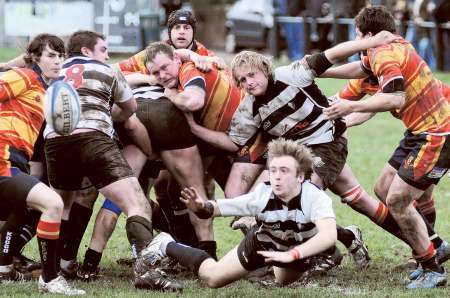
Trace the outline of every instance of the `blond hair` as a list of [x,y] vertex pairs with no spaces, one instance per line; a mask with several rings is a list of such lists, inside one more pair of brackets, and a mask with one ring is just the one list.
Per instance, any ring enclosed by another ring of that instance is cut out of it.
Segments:
[[312,173],[313,161],[313,156],[310,150],[306,146],[298,144],[298,143],[292,140],[287,140],[283,138],[279,138],[272,141],[268,144],[268,156],[267,163],[269,164],[273,158],[285,156],[290,156],[294,158],[298,163],[297,174],[303,172],[306,179],[309,179]]
[[261,54],[251,51],[242,51],[236,55],[231,62],[231,66],[233,78],[238,86],[240,86],[240,83],[237,77],[236,70],[241,67],[246,67],[255,68],[263,72],[265,76],[269,79],[273,79],[273,66],[271,60],[267,57]]

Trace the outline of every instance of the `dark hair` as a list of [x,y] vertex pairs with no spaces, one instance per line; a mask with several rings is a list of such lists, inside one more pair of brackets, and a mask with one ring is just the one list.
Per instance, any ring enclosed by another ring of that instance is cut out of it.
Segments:
[[152,61],[159,53],[165,54],[171,59],[173,59],[174,54],[174,50],[171,46],[164,42],[153,42],[147,46],[146,51],[145,49],[144,65],[147,65],[147,63]]
[[395,34],[396,31],[395,20],[391,13],[383,6],[370,6],[362,9],[355,18],[355,22],[356,26],[360,32],[364,35],[370,32],[374,35],[381,31],[385,30]]
[[67,47],[67,53],[68,57],[83,55],[81,51],[81,48],[85,47],[93,51],[99,39],[105,40],[105,35],[92,31],[85,31],[81,30],[83,31],[78,31],[72,34],[69,39]]
[[38,35],[28,44],[24,58],[26,64],[31,65],[32,63],[39,62],[41,56],[43,52],[47,45],[53,50],[63,55],[65,54],[64,41],[60,38],[54,35],[50,34],[43,33]]
[[169,39],[170,43],[171,41],[171,31],[174,26],[178,24],[190,24],[193,30],[193,40],[195,39],[196,25],[197,20],[196,19],[192,12],[185,10],[175,10],[169,15],[167,23]]

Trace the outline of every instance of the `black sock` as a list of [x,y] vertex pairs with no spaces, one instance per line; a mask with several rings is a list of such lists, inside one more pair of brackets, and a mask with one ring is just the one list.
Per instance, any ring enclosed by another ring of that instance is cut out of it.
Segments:
[[27,214],[25,207],[24,209],[18,209],[14,211],[10,215],[1,230],[0,241],[0,266],[8,265],[12,264],[12,256],[17,255],[17,251],[15,251],[15,247],[18,247],[15,243],[17,239],[19,227],[24,225]]
[[133,258],[139,256],[141,251],[150,243],[153,237],[152,230],[152,226],[151,222],[141,216],[135,215],[134,216],[128,217],[126,223],[126,227],[127,237],[131,246],[132,250]]
[[57,277],[57,271],[58,273],[57,266],[56,253],[58,245],[58,239],[49,239],[37,237],[41,259],[42,265],[42,275],[44,282],[48,282],[52,280]]
[[96,270],[99,264],[102,257],[102,253],[91,249],[92,248],[88,248],[87,252],[86,250],[84,261],[82,267],[84,270],[92,272],[92,271]]
[[355,235],[350,231],[346,229],[339,225],[336,225],[337,229],[337,239],[342,243],[343,243],[346,248],[350,247],[353,241],[354,239],[355,241]]
[[436,212],[434,211],[426,214],[423,214],[424,217],[428,222],[433,229],[434,229],[436,218]]
[[188,268],[197,274],[200,266],[205,260],[211,258],[211,256],[203,250],[195,248],[174,242],[170,242],[166,248],[166,255],[176,260],[183,266]]
[[198,248],[204,251],[210,255],[211,257],[217,261],[217,246],[215,241],[199,241],[198,244]]
[[25,224],[21,226],[18,230],[18,235],[14,242],[14,246],[13,250],[15,254],[15,256],[19,256],[23,248],[36,234],[36,230],[41,214],[42,213],[35,210],[27,210],[27,218]]
[[60,230],[60,234],[58,244],[56,255],[56,261],[59,268],[60,261],[62,257],[63,252],[71,236],[71,226],[68,220],[61,219],[61,223]]
[[443,242],[442,238],[436,233],[431,225],[419,209],[416,208],[417,212],[419,213],[423,220],[426,226],[428,235],[431,242],[433,243],[434,247],[434,248],[438,248]]
[[[70,227],[69,229],[70,237],[65,237],[66,242],[61,253],[61,259],[66,260],[73,260],[77,258],[77,253],[85,231],[89,222],[90,218],[92,214],[92,209],[83,206],[77,203],[73,203],[70,213],[68,222],[70,222]],[[62,234],[66,231],[62,230]]]
[[17,228],[16,223],[10,216],[8,220],[4,225],[2,229],[0,238],[1,242],[0,251],[0,266],[11,265],[12,263],[12,258],[15,254],[13,249],[15,240],[17,239]]
[[443,267],[438,264],[436,259],[437,258],[433,257],[428,260],[420,262],[421,265],[423,269],[427,269],[433,271],[440,272],[438,273],[443,273],[444,271]]

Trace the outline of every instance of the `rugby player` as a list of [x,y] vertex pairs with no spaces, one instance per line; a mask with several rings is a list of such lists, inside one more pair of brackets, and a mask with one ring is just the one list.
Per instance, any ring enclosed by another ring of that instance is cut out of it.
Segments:
[[335,245],[336,239],[336,224],[331,200],[323,191],[308,180],[312,172],[312,155],[308,149],[294,141],[281,139],[270,142],[268,152],[269,183],[261,183],[250,193],[234,198],[220,199],[216,201],[207,201],[199,196],[195,188],[185,188],[182,192],[182,201],[201,218],[224,216],[257,216],[257,225],[247,233],[244,239],[221,259],[217,261],[201,250],[177,243],[169,234],[160,233],[145,250],[156,260],[164,256],[173,258],[196,273],[210,288],[219,288],[246,276],[248,272],[268,265],[274,265],[275,281],[281,285],[286,285],[295,281],[314,264],[313,257]]
[[[382,91],[363,101],[354,101],[340,100],[334,101],[330,107],[324,111],[330,120],[355,112],[381,112],[394,110],[405,125],[407,129],[400,144],[400,150],[396,150],[392,158],[399,166],[387,192],[386,201],[390,211],[401,228],[403,234],[413,250],[413,256],[423,269],[418,277],[407,285],[407,289],[432,288],[444,285],[447,280],[447,274],[436,258],[436,251],[429,239],[425,222],[414,207],[413,202],[421,197],[430,186],[438,183],[450,166],[450,124],[449,120],[450,110],[447,100],[428,66],[409,43],[402,39],[396,43],[370,48],[362,63],[363,68],[356,64],[344,77],[374,73],[378,80]],[[382,6],[365,7],[355,18],[357,38],[364,40],[382,30],[395,31],[395,22],[393,16]],[[386,171],[393,171],[388,167]]]
[[29,168],[28,163],[33,153],[34,144],[44,121],[43,105],[45,97],[45,90],[52,80],[57,78],[63,62],[65,53],[64,42],[56,36],[48,34],[39,34],[28,45],[24,59],[28,67],[14,69],[7,72],[0,78],[0,146],[1,150],[0,171],[0,204],[3,214],[6,210],[9,215],[8,220],[1,230],[0,277],[1,281],[22,281],[30,277],[16,271],[12,264],[12,260],[19,230],[27,221],[28,207],[42,212],[37,225],[37,237],[42,266],[42,272],[39,278],[38,287],[40,292],[58,293],[68,295],[80,295],[86,292],[72,288],[62,276],[58,276],[56,256],[63,205],[61,197],[55,192],[35,178],[29,175]]
[[[134,123],[136,106],[131,90],[122,74],[118,71],[103,63],[108,57],[108,51],[104,36],[93,31],[78,31],[71,35],[67,48],[68,58],[64,63],[60,75],[62,80],[69,82],[75,87],[80,97],[82,111],[77,127],[69,136],[60,136],[47,125],[44,135],[46,139],[45,146],[45,153],[47,161],[49,182],[56,191],[62,195],[64,199],[70,199],[72,192],[81,188],[83,178],[87,177],[97,190],[117,204],[127,216],[126,226],[127,236],[131,246],[133,254],[139,258],[144,258],[140,251],[152,240],[151,208],[130,167],[125,160],[113,138],[112,120]],[[166,279],[154,270],[143,267],[134,267],[135,287],[169,291],[177,291],[181,289],[180,285]]]
[[[268,140],[282,136],[295,140],[310,147],[316,157],[312,181],[325,189],[328,188],[342,197],[343,202],[352,202],[355,209],[366,214],[375,215],[366,211],[378,207],[378,202],[369,197],[362,188],[346,163],[347,151],[346,140],[343,135],[345,124],[341,119],[332,122],[325,119],[322,109],[328,105],[328,101],[315,84],[314,77],[324,71],[335,62],[362,49],[369,44],[349,42],[337,46],[319,55],[314,55],[285,67],[277,68],[273,73],[271,62],[263,55],[248,51],[241,52],[233,60],[232,65],[233,75],[237,83],[246,90],[247,94],[234,115],[228,134],[210,131],[190,121],[195,135],[217,146],[230,151],[236,151],[241,148],[239,152],[240,157],[234,165],[230,179],[236,180],[240,190],[245,193],[249,187],[248,181],[254,181],[263,170],[264,154]],[[345,229],[338,226],[338,239],[345,244],[359,267],[366,268],[370,259],[366,247],[363,243],[360,230],[353,225]],[[388,219],[387,208],[380,215]],[[375,37],[369,42],[378,42]],[[379,34],[380,41],[385,37]]]

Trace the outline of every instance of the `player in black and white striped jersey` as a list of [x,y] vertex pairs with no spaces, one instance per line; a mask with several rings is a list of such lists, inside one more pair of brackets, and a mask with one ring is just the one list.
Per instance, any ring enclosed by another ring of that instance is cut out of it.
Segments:
[[[269,140],[280,137],[291,139],[310,148],[315,156],[312,181],[324,189],[328,188],[341,197],[343,202],[372,219],[378,212],[378,202],[369,196],[362,188],[346,162],[347,156],[347,141],[343,134],[345,130],[345,124],[342,119],[328,120],[322,110],[330,104],[313,80],[340,59],[364,49],[371,43],[391,41],[392,36],[386,33],[385,36],[378,35],[368,42],[352,41],[338,45],[322,53],[312,55],[286,66],[279,67],[273,70],[270,60],[261,54],[249,51],[244,51],[235,56],[231,63],[234,79],[247,93],[233,117],[228,136],[203,129],[191,121],[192,131],[200,138],[224,149],[238,152],[239,157],[233,165],[226,190],[227,196],[233,197],[247,192],[250,187],[248,181],[253,182],[264,169],[266,147]],[[362,241],[360,231],[355,225],[344,229],[338,226],[338,238],[349,250],[359,267],[363,268],[367,267],[369,258],[366,246]],[[336,265],[341,261],[337,258],[328,268]],[[230,194],[227,189],[235,189],[234,193]]]
[[213,201],[204,201],[194,188],[186,188],[182,191],[183,201],[199,218],[208,218],[214,216],[256,216],[257,224],[236,247],[217,262],[204,251],[177,243],[166,233],[160,233],[144,251],[155,260],[167,256],[175,259],[198,274],[199,278],[205,281],[209,287],[218,288],[244,277],[248,272],[269,265],[274,265],[275,280],[282,285],[292,283],[314,265],[312,257],[334,246],[336,239],[336,224],[331,200],[323,191],[308,180],[312,172],[312,156],[308,148],[291,140],[279,139],[269,143],[268,158],[268,166],[270,174],[270,183],[260,183],[252,192],[238,197]]

